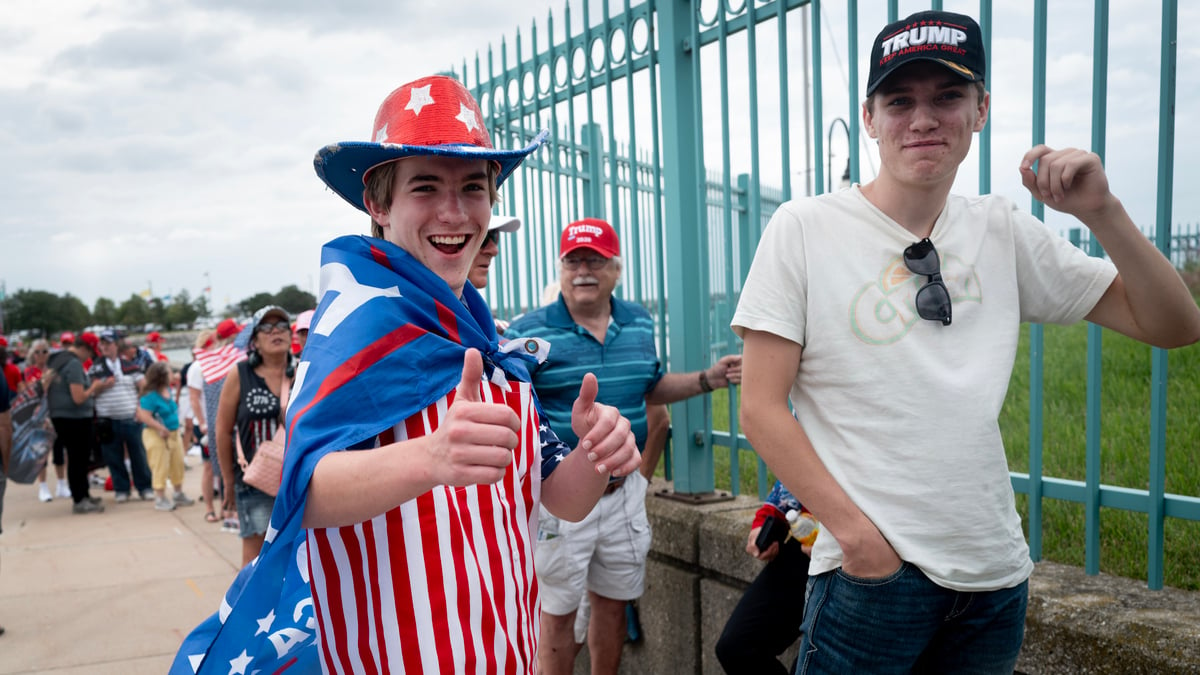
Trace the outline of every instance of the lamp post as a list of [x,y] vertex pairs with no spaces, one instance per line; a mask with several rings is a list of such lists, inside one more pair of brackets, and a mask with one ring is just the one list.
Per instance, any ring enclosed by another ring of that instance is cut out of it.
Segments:
[[[847,139],[848,151],[852,142],[848,124],[845,119],[841,117],[836,117],[831,122],[827,134],[827,169],[826,173],[827,177],[827,192],[832,192],[832,153],[831,149],[832,143],[832,136],[835,128],[839,123],[845,131]],[[843,187],[845,187],[849,180],[849,160],[848,158],[846,170],[842,177]]]

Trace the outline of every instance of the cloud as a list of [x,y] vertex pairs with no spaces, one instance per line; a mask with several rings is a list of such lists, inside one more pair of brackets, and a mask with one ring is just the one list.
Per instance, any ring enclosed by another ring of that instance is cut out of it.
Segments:
[[[152,283],[157,293],[186,288],[195,296],[209,272],[217,303],[292,284],[314,292],[319,246],[336,235],[366,231],[366,218],[327,190],[312,171],[312,154],[328,142],[367,138],[378,103],[399,83],[445,68],[488,61],[515,63],[518,31],[523,55],[531,53],[535,19],[540,50],[547,47],[546,11],[554,7],[556,43],[564,34],[563,0],[470,3],[421,0],[124,1],[62,0],[7,8],[0,36],[7,49],[0,51],[0,204],[3,276],[10,290],[23,287],[73,293],[91,306],[99,296],[120,300]],[[1157,118],[1158,38],[1160,16],[1132,0],[1112,1],[1108,133],[1110,176],[1140,223],[1154,216]],[[1030,142],[1031,9],[1020,2],[995,9],[993,93],[993,189],[1026,204],[1014,166]],[[1049,138],[1089,143],[1092,52],[1089,3],[1078,1],[1051,4],[1047,123]],[[762,31],[760,42],[758,93],[760,172],[765,186],[782,184],[781,129],[790,129],[792,182],[802,190],[804,162],[800,60],[790,62],[790,120],[780,120],[772,31]],[[1193,191],[1200,70],[1180,67],[1176,125],[1176,219],[1196,219],[1200,197]],[[731,172],[750,171],[749,78],[742,36],[731,51]],[[825,43],[826,125],[850,112],[842,77],[847,39],[843,31]],[[709,170],[721,167],[720,103],[712,70],[705,70],[705,153]],[[865,2],[857,44],[864,52],[884,12]],[[620,81],[613,96],[618,142],[628,143],[626,89]],[[1200,29],[1200,7],[1180,7],[1180,36]],[[839,30],[844,6],[824,2],[826,34]],[[974,156],[960,174],[959,188],[971,192],[978,182]],[[1180,41],[1179,64],[1200,60],[1200,47]],[[870,179],[871,143],[863,143],[863,179]],[[577,3],[572,5],[571,32],[577,33],[584,20]],[[635,101],[648,91],[643,73],[635,81]],[[865,54],[859,61],[859,86],[866,84]],[[643,115],[635,120],[641,135],[650,129]],[[797,55],[801,42],[794,32],[788,46]],[[604,116],[605,97],[597,94],[596,109]],[[593,19],[599,18],[602,3],[592,2]]]

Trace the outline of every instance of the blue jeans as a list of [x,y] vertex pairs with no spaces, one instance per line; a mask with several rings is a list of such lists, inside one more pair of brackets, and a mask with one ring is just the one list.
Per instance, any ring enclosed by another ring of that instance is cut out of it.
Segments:
[[127,450],[129,456],[133,482],[139,492],[152,489],[151,473],[148,465],[146,453],[141,437],[143,425],[134,419],[124,420],[112,419],[112,438],[101,444],[102,453],[112,476],[114,492],[118,494],[130,494],[130,474],[125,465],[124,458]]
[[1022,645],[1028,593],[1028,581],[1012,588],[985,592],[961,592],[940,587],[927,578],[917,567],[905,562],[897,572],[880,579],[863,579],[835,570],[810,578],[802,628],[802,638],[796,675],[863,673],[901,673],[1012,674]]

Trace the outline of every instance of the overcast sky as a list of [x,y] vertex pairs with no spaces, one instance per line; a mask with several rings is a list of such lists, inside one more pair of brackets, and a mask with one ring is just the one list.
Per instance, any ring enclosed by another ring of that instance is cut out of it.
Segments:
[[[562,1],[469,2],[454,0],[125,0],[121,2],[7,0],[0,37],[0,144],[5,154],[0,166],[0,274],[10,294],[22,287],[74,294],[90,306],[101,296],[119,301],[150,286],[157,296],[186,289],[195,297],[210,279],[215,306],[290,284],[316,292],[320,244],[340,234],[365,232],[367,218],[324,188],[310,162],[316,149],[334,141],[367,139],[377,106],[392,89],[409,80],[459,64],[486,45],[543,20],[552,6],[561,29]],[[1139,0],[1113,0],[1109,161],[1116,189],[1141,223],[1154,214],[1159,6]],[[1051,40],[1087,42],[1051,62],[1050,124],[1073,144],[1088,145],[1088,116],[1070,103],[1090,96],[1090,2],[1054,0]],[[1014,127],[994,129],[994,153],[1020,155],[1028,144],[1030,50],[1026,27],[1032,12],[1029,2],[996,3],[997,40],[993,58],[1021,64],[993,85],[1005,93]],[[1197,105],[1199,48],[1185,37],[1180,44],[1174,221],[1200,221],[1196,191]],[[884,14],[861,12],[863,58]],[[1180,15],[1180,37],[1200,31],[1197,9],[1183,8]],[[838,24],[845,3],[827,2],[827,23]],[[827,63],[826,86],[833,84],[838,63]],[[969,10],[978,3],[946,2],[947,8]],[[996,191],[1011,188],[1011,180],[995,176]],[[928,4],[905,2],[902,15]]]

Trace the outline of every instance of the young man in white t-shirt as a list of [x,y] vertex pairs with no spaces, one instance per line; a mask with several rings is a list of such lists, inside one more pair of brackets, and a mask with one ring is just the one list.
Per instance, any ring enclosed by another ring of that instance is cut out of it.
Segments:
[[1090,228],[1113,260],[1090,258],[1000,196],[962,197],[949,194],[956,172],[990,112],[980,28],[967,16],[936,11],[919,13],[885,28],[875,40],[862,118],[865,130],[879,145],[881,173],[867,185],[782,205],[763,235],[731,325],[745,341],[741,419],[746,435],[777,476],[823,523],[813,549],[799,672],[1013,672],[1022,640],[1031,562],[1015,506],[997,419],[1007,389],[1022,321],[1068,323],[1086,319],[1156,346],[1172,348],[1200,340],[1200,312],[1175,270],[1138,230],[1110,190],[1099,157],[1086,151],[1034,147],[1018,167],[1025,187],[1052,208],[1073,215]]

